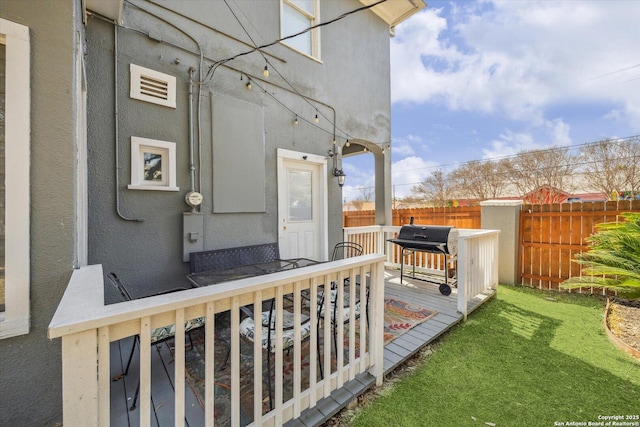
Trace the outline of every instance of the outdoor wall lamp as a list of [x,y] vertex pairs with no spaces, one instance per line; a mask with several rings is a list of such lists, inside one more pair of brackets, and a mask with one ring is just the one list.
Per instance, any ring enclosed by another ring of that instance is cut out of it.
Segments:
[[333,175],[338,178],[338,183],[339,187],[343,187],[344,183],[345,183],[346,175],[341,169],[334,168]]

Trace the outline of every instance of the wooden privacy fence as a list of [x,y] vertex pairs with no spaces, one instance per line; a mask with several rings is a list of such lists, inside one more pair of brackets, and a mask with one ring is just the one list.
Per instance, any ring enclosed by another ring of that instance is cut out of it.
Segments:
[[624,200],[620,201],[576,203],[569,203],[545,205],[524,205],[520,217],[518,267],[519,283],[542,289],[559,289],[559,284],[570,277],[580,276],[581,272],[580,265],[571,261],[576,254],[588,250],[586,239],[595,232],[598,224],[605,222],[616,222],[622,212],[640,211],[640,200]]
[[[477,229],[481,228],[481,210],[480,206],[473,206],[469,207],[418,208],[402,209],[395,209],[392,211],[393,223],[392,225],[399,226],[409,223],[412,216],[416,224],[443,225],[454,226],[458,228],[473,229]],[[343,212],[343,227],[357,227],[375,225],[375,211],[371,210],[365,211],[347,211]]]

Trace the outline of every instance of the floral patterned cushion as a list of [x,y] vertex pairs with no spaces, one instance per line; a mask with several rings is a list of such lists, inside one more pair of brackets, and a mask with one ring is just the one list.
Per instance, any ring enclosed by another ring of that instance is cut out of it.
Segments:
[[[272,352],[275,352],[276,339],[275,322],[275,312],[272,316],[271,323],[273,327],[269,329],[269,310],[261,313],[262,329],[262,347]],[[283,349],[288,349],[294,345],[294,323],[295,317],[293,313],[284,310],[283,315],[283,322],[284,326],[283,335]],[[253,318],[247,316],[240,324],[240,334],[251,341],[254,341],[255,333],[255,323]],[[302,314],[300,319],[301,325],[301,339],[302,341],[309,337],[311,330],[311,323],[308,316]],[[268,348],[268,338],[269,330],[271,335],[271,348]]]
[[[348,321],[350,318],[350,294],[345,292],[344,295],[345,304],[343,310],[343,323]],[[333,319],[334,317],[334,311],[338,309],[336,302],[337,296],[337,289],[331,289],[330,308],[330,318]],[[361,309],[361,303],[359,299],[355,306],[355,316],[357,319],[360,315]],[[320,313],[320,317],[325,318],[326,300],[322,307]],[[320,292],[319,298],[324,297],[324,293]],[[337,318],[336,321],[340,321]],[[335,314],[337,315],[337,311]]]
[[[162,341],[174,337],[176,329],[175,324],[163,327],[157,328],[151,331],[151,344]],[[185,333],[200,327],[204,327],[205,321],[204,316],[199,318],[193,319],[185,322]]]

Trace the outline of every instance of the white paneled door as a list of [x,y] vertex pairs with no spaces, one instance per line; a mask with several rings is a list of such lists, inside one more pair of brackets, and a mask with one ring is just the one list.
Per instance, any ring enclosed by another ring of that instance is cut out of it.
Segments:
[[279,241],[280,257],[285,258],[308,258],[316,260],[326,260],[326,220],[327,216],[326,189],[326,161],[323,157],[284,150],[278,150],[278,207]]

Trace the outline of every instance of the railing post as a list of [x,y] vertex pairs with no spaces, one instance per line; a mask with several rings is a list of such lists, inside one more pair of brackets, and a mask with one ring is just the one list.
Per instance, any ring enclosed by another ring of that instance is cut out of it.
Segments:
[[466,322],[467,316],[467,296],[466,298],[468,282],[466,279],[467,272],[470,268],[473,261],[469,255],[467,248],[467,241],[465,236],[458,236],[458,246],[457,279],[457,308],[458,312],[462,313]]
[[62,336],[62,362],[63,422],[66,427],[85,427],[99,426],[99,403],[98,399],[99,387],[96,367],[98,363],[98,337],[97,330],[93,329],[69,335]]
[[376,385],[380,386],[383,382],[384,370],[384,342],[383,338],[384,332],[384,262],[378,262],[372,267],[371,274],[370,306],[371,314],[371,328],[370,339],[371,363],[370,373],[376,377]]

